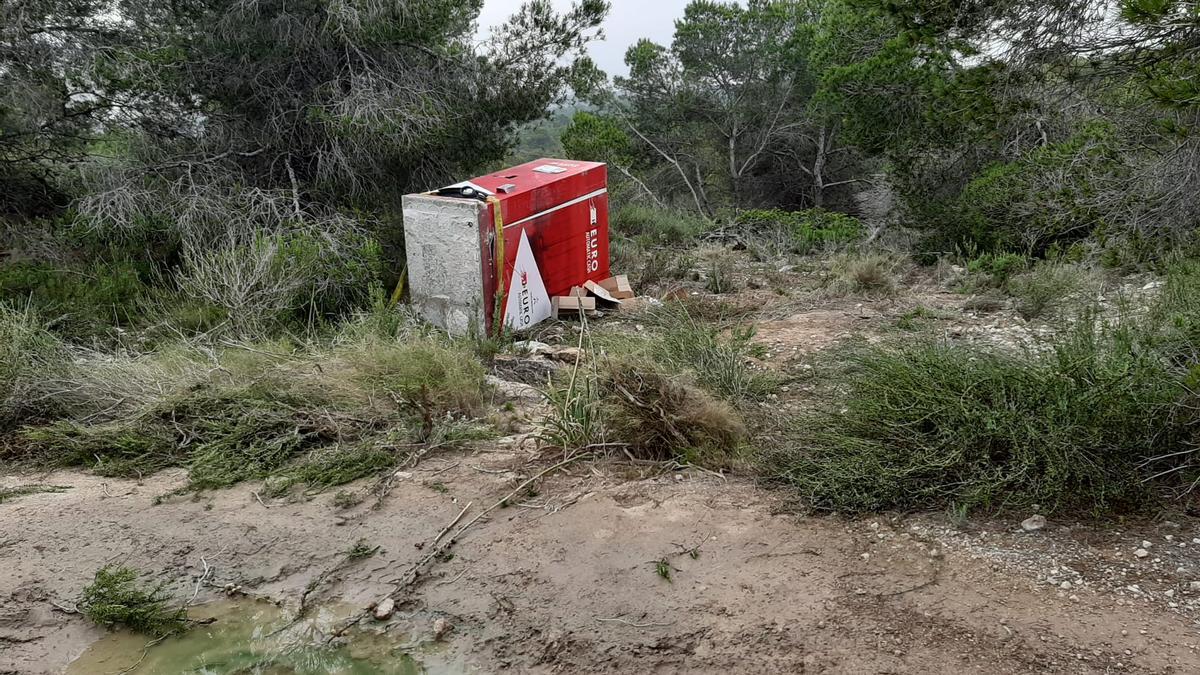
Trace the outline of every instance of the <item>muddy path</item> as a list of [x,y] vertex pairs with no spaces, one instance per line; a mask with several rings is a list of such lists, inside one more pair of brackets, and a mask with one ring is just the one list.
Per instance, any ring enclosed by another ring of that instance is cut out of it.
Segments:
[[[572,464],[469,530],[404,597],[390,621],[371,621],[349,638],[402,642],[427,672],[1196,672],[1200,665],[1187,576],[1195,555],[1185,546],[1170,560],[1144,561],[1144,597],[1134,597],[1104,582],[1102,570],[1118,562],[1127,538],[1166,536],[1149,524],[1137,533],[1088,532],[1057,522],[1034,534],[1001,522],[957,531],[940,517],[851,520],[797,515],[775,491],[701,472],[665,472],[607,461]],[[136,647],[89,668],[89,646],[112,638],[67,610],[98,566],[119,561],[151,572],[197,602],[225,601],[231,585],[279,604],[282,614],[321,607],[363,608],[392,591],[392,584],[466,504],[489,505],[548,463],[516,440],[490,449],[442,455],[398,476],[387,498],[341,510],[330,493],[294,502],[260,501],[251,485],[153,504],[153,498],[181,484],[182,473],[168,472],[136,482],[64,472],[38,478],[69,490],[23,496],[0,506],[0,673],[59,673],[82,655],[70,672],[117,672],[139,660]],[[1078,578],[1068,593],[1041,568],[1069,561]],[[374,556],[346,565],[343,553],[361,539],[381,549]],[[1169,524],[1172,540],[1191,540],[1187,525]],[[1183,585],[1170,605],[1163,594],[1170,584]],[[660,575],[659,560],[669,567],[669,580]]]

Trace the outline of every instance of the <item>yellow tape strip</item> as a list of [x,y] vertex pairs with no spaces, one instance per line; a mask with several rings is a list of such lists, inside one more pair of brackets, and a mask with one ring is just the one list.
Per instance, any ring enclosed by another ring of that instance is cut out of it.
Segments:
[[407,268],[405,267],[402,271],[397,282],[397,284],[388,305],[394,307],[400,300],[404,292],[407,280]]
[[506,292],[504,281],[506,261],[505,256],[505,242],[503,218],[500,200],[494,196],[488,196],[487,203],[492,207],[495,239],[494,244],[494,256],[496,271],[496,305],[493,312],[493,331],[498,336],[502,331],[502,314],[505,308],[505,298]]

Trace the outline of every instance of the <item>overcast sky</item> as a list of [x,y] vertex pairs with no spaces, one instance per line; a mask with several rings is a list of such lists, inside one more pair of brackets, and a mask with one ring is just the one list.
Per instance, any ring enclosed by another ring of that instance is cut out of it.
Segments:
[[[603,26],[605,37],[602,42],[593,42],[590,47],[591,56],[604,71],[610,74],[625,74],[624,53],[631,44],[644,37],[665,45],[670,43],[674,32],[674,21],[681,16],[689,0],[610,0],[612,8]],[[486,0],[479,20],[481,31],[486,32],[488,28],[502,22],[520,6],[522,0]],[[557,8],[570,7],[570,0],[551,0]]]

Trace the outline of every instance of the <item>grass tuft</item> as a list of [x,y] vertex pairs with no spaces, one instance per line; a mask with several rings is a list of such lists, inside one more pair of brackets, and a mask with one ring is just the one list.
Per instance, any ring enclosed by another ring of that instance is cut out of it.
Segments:
[[161,637],[180,632],[187,627],[186,609],[182,607],[171,607],[170,595],[162,584],[147,588],[139,585],[137,571],[124,567],[107,566],[97,571],[93,583],[84,588],[79,607],[88,618],[97,624],[109,628],[119,627],[156,637]]

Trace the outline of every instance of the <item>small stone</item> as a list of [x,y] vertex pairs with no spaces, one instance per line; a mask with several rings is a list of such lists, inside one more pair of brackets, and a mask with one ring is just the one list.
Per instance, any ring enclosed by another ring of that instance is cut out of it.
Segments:
[[1194,592],[1200,592],[1200,581],[1191,581],[1189,584],[1189,589]]
[[377,603],[373,611],[373,615],[376,620],[383,621],[390,619],[394,613],[395,607],[395,601],[390,597],[388,597]]
[[1152,548],[1153,544],[1149,541],[1147,540],[1143,540],[1141,544],[1141,548],[1148,549]]
[[546,353],[547,358],[566,363],[573,363],[582,359],[585,355],[585,351],[579,347],[569,346],[565,346],[554,349]]
[[684,480],[682,474],[677,473],[675,474],[674,475],[674,479],[676,482],[680,482]]
[[433,623],[433,629],[434,639],[440,641],[454,628],[445,618],[438,618]]
[[1175,594],[1175,590],[1173,589],[1169,589],[1164,592],[1164,595],[1168,598],[1173,598]]
[[1063,590],[1069,590],[1073,587],[1070,581],[1064,581],[1058,586]]
[[527,341],[518,341],[513,343],[513,348],[519,353],[534,355],[542,354],[551,350],[551,346],[546,343],[538,341],[529,340]]
[[1149,556],[1149,552],[1144,548],[1139,548],[1134,551],[1134,556],[1138,558],[1145,558]]
[[394,473],[394,477],[401,480],[406,480],[410,479],[414,476],[411,472],[403,471],[398,471]]
[[1035,514],[1021,522],[1021,527],[1024,531],[1029,532],[1037,531],[1043,529],[1046,525],[1047,522],[1044,516]]

